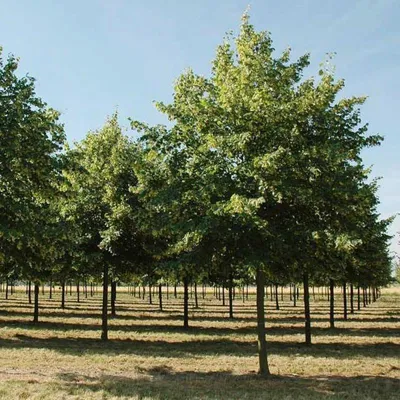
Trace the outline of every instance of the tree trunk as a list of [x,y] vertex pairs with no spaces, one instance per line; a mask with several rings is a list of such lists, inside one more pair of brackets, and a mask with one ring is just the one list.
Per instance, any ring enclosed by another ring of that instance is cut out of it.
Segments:
[[8,281],[7,279],[6,284],[5,299],[8,300],[9,286]]
[[360,311],[361,309],[361,301],[360,290],[360,286],[358,286],[357,289],[357,310]]
[[233,311],[233,281],[232,274],[230,274],[229,281],[229,318],[232,319],[234,318]]
[[149,283],[149,304],[152,305],[152,287]]
[[306,345],[311,345],[311,326],[310,307],[309,288],[308,273],[304,273],[303,275],[304,297],[304,301],[305,323],[305,341]]
[[32,295],[31,297],[32,288],[31,281],[29,281],[28,286],[28,298],[29,304],[32,304]]
[[344,320],[347,320],[347,294],[346,283],[344,280],[343,285],[343,314]]
[[166,286],[166,297],[168,301],[169,298],[169,285],[167,281]]
[[52,299],[53,291],[53,283],[51,279],[50,282],[49,295],[49,299]]
[[222,288],[222,303],[224,307],[225,305],[225,283],[223,283]]
[[78,280],[76,284],[77,297],[77,301],[79,304],[80,300],[80,287],[79,282]]
[[117,282],[113,280],[111,280],[111,316],[114,317],[116,316],[116,296]]
[[64,309],[65,307],[65,291],[66,293],[65,287],[65,283],[63,280],[61,287],[61,308]]
[[353,314],[354,314],[354,288],[352,283],[350,286],[350,313]]
[[330,279],[330,328],[334,328],[334,283],[333,279]]
[[108,275],[109,271],[108,264],[104,262],[103,281],[103,287],[102,308],[102,331],[101,338],[104,342],[108,340],[108,285],[109,279]]
[[198,301],[197,283],[195,281],[194,285],[194,289],[195,303],[195,308],[199,308]]
[[160,311],[163,311],[162,295],[162,284],[159,284],[158,290],[159,298],[159,307]]
[[35,281],[34,288],[34,311],[33,322],[36,323],[39,321],[39,289],[40,291],[39,283],[38,285]]
[[279,306],[278,289],[278,284],[275,284],[275,298],[276,306],[276,310],[279,310],[280,309]]
[[176,300],[177,296],[177,285],[175,282],[174,289],[174,297]]
[[263,376],[267,376],[271,374],[270,373],[268,364],[267,349],[266,341],[265,318],[264,293],[265,278],[265,274],[261,269],[257,269],[256,276],[256,282],[257,290],[256,294],[257,304],[257,325],[258,345],[259,365],[259,369],[258,373]]
[[188,307],[189,299],[188,281],[189,280],[185,277],[183,281],[184,285],[184,329],[188,329],[189,327],[189,305]]
[[297,299],[296,290],[296,286],[294,283],[293,288],[293,306],[296,307],[297,305]]

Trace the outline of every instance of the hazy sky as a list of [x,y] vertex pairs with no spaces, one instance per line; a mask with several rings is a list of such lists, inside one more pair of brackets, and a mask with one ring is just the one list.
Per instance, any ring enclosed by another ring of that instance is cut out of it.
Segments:
[[[6,53],[13,53],[21,58],[20,73],[28,73],[37,79],[37,92],[49,105],[61,111],[69,141],[82,139],[87,131],[100,128],[106,117],[118,107],[122,123],[127,125],[126,117],[130,117],[151,123],[165,122],[151,103],[155,100],[167,101],[171,98],[173,82],[185,68],[191,67],[198,73],[207,75],[217,46],[227,31],[238,29],[241,16],[249,3],[251,20],[257,29],[270,31],[278,53],[290,45],[294,57],[310,51],[312,63],[309,74],[314,75],[326,53],[335,52],[336,75],[346,80],[345,95],[368,95],[369,99],[362,112],[363,120],[370,123],[370,132],[383,134],[385,138],[383,145],[365,152],[365,164],[373,166],[374,176],[383,176],[379,193],[381,201],[379,209],[384,217],[400,211],[400,139],[396,122],[400,104],[400,0],[254,0],[149,0],[145,1],[133,0],[0,0],[0,43]],[[390,229],[393,234],[400,229],[400,216]],[[393,241],[392,249],[400,252],[397,236]]]

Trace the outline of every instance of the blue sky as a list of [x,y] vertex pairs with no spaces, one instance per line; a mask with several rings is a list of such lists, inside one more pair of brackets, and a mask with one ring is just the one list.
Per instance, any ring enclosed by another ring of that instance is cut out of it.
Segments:
[[[373,165],[373,175],[383,177],[379,193],[381,201],[379,209],[384,217],[400,211],[400,137],[398,133],[397,114],[400,110],[400,0],[252,0],[146,0],[15,0],[0,0],[0,43],[6,53],[13,53],[21,58],[20,73],[28,73],[37,78],[37,93],[54,108],[60,110],[69,141],[80,140],[88,131],[100,128],[106,117],[118,108],[123,124],[130,117],[151,123],[164,122],[164,118],[154,109],[153,100],[170,100],[174,81],[185,68],[192,67],[196,72],[207,75],[217,47],[227,30],[237,31],[243,11],[250,4],[251,21],[257,29],[270,31],[278,53],[290,45],[294,57],[310,51],[312,63],[309,74],[313,76],[328,52],[337,52],[334,62],[337,76],[346,79],[345,95],[368,95],[369,99],[362,110],[363,121],[370,123],[370,133],[382,133],[386,137],[382,146],[365,151],[364,156],[366,165]],[[400,216],[391,227],[391,234],[400,231]],[[393,241],[392,249],[400,253],[397,236]]]

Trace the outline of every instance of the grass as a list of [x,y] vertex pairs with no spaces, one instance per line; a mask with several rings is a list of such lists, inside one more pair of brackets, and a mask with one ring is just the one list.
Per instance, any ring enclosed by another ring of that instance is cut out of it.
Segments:
[[257,349],[255,329],[255,296],[252,292],[249,300],[243,303],[241,297],[235,300],[235,320],[228,319],[228,308],[215,299],[210,291],[204,300],[200,298],[200,308],[190,310],[191,326],[189,332],[182,329],[182,298],[164,298],[164,312],[159,312],[157,304],[149,305],[146,300],[135,298],[119,288],[117,303],[117,317],[110,319],[109,343],[100,342],[101,294],[76,302],[76,295],[67,296],[67,309],[61,310],[59,293],[50,301],[47,294],[41,296],[40,323],[32,324],[32,309],[22,289],[7,300],[0,299],[0,399],[124,399],[285,399],[397,399],[400,389],[400,289],[384,289],[381,298],[342,321],[341,296],[337,296],[337,321],[335,330],[329,329],[328,302],[317,295],[312,304],[313,346],[304,346],[302,302],[295,309],[286,294],[279,311],[274,309],[275,304],[267,299],[267,334],[270,367],[273,377],[267,380],[257,376]]

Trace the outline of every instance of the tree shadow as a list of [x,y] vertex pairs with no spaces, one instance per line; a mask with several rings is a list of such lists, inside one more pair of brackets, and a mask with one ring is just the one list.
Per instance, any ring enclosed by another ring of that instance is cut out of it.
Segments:
[[149,398],[178,400],[183,399],[241,399],[245,398],[258,399],[287,399],[291,398],[302,399],[340,399],[347,398],[384,399],[388,400],[397,398],[400,383],[399,379],[376,376],[366,376],[352,377],[330,376],[303,377],[286,375],[280,376],[272,376],[267,379],[261,377],[256,374],[236,375],[231,371],[211,372],[176,372],[165,366],[161,366],[151,369],[139,369],[139,373],[132,377],[117,375],[103,375],[96,377],[71,373],[62,373],[57,376],[59,390],[73,396],[84,393],[101,393],[105,396],[128,398],[134,397],[140,399]]
[[[162,357],[183,358],[207,355],[215,356],[222,355],[232,355],[238,357],[254,357],[257,353],[257,344],[255,340],[247,342],[224,339],[177,341],[138,339],[113,339],[106,342],[99,339],[80,337],[69,337],[65,338],[55,337],[44,338],[27,335],[17,334],[14,339],[0,339],[0,345],[4,348],[18,349],[22,348],[29,349],[50,349],[64,354],[75,355],[92,354],[113,355],[128,354],[149,357]],[[269,341],[267,345],[269,354],[289,356],[307,356],[338,359],[350,359],[362,356],[367,358],[386,357],[393,357],[400,352],[400,345],[390,342],[385,342],[377,344],[360,343],[358,344],[341,342],[335,343],[318,343],[308,346],[296,341]]]

